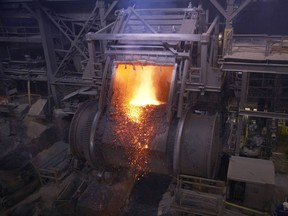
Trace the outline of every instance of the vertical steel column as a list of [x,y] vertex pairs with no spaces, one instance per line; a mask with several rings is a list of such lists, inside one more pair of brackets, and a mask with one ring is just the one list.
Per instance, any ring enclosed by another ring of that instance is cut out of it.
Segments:
[[95,41],[89,40],[87,40],[88,51],[89,57],[87,65],[83,73],[82,78],[83,79],[91,79],[96,74],[92,73],[95,71],[94,63],[95,65],[96,59],[96,54],[95,45]]
[[110,68],[111,58],[109,55],[106,59],[105,67],[103,72],[102,79],[102,83],[100,91],[99,101],[99,105],[98,106],[100,111],[102,111],[104,106],[105,93],[106,93],[107,88],[106,84],[107,86],[107,80],[108,72]]
[[[40,32],[45,59],[46,63],[47,71],[47,82],[49,94],[50,97],[50,90],[56,107],[59,107],[59,102],[57,97],[56,88],[52,83],[54,83],[55,79],[54,74],[57,68],[57,63],[55,54],[54,50],[53,37],[52,39],[51,29],[49,23],[47,19],[40,8],[41,7],[38,7],[36,13],[38,17],[38,21]],[[49,106],[51,106],[50,103]]]
[[219,38],[219,22],[215,25],[214,36],[215,36],[214,40],[213,55],[213,60],[212,65],[213,67],[217,67],[218,61],[218,55],[219,41],[218,36]]
[[[201,74],[200,79],[201,77],[201,83],[205,86],[207,82],[207,58],[208,46],[208,42],[207,40],[209,39],[202,39],[201,42]],[[207,34],[205,33],[201,34],[204,36],[207,36]],[[203,37],[206,38],[208,37]]]
[[248,76],[248,72],[242,72],[242,79],[241,90],[241,94],[239,106],[238,115],[237,133],[236,145],[235,154],[235,155],[239,155],[240,149],[241,136],[242,132],[243,124],[243,116],[241,115],[239,115],[239,110],[243,110],[246,102],[247,94],[247,88]]
[[224,56],[226,52],[227,40],[227,34],[233,33],[233,19],[252,1],[250,0],[245,0],[244,4],[243,2],[235,11],[235,0],[226,0],[226,10],[224,10],[222,6],[216,1],[218,0],[209,0],[225,18],[226,19],[226,23],[224,32],[223,43],[223,54]]
[[99,5],[99,14],[101,26],[102,29],[105,25],[106,27],[106,22],[105,17],[106,19],[105,14],[105,5],[103,0],[99,0],[98,7]]
[[251,1],[252,0],[247,0],[243,3],[235,10],[235,0],[226,0],[226,10],[224,10],[222,6],[216,1],[218,0],[210,0],[210,1],[225,18],[226,20],[226,28],[232,28],[232,24],[233,18],[239,14]]
[[[99,1],[99,10],[100,24],[101,28],[100,29],[106,26],[107,22],[106,21],[105,6],[105,4],[103,0]],[[101,40],[103,41],[99,41],[100,48],[100,52],[104,52],[107,44],[107,41],[105,40]],[[90,53],[89,54],[90,56]]]
[[182,117],[183,113],[184,97],[185,90],[186,86],[186,82],[188,73],[189,65],[189,60],[187,59],[185,59],[183,71],[182,75],[180,91],[179,96],[178,108],[177,113],[177,117],[180,118]]
[[227,0],[227,5],[226,12],[227,16],[226,21],[226,27],[224,28],[232,28],[232,21],[231,17],[233,13],[234,9],[234,6],[235,0]]

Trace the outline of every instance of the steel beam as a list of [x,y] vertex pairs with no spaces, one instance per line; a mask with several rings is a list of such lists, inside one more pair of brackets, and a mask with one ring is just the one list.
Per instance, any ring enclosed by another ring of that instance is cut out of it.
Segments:
[[218,39],[219,35],[218,37],[219,31],[219,25],[216,25],[214,31],[214,36],[215,34],[214,38],[211,39],[214,40],[214,47],[212,47],[213,51],[213,62],[211,63],[212,65],[212,67],[218,67],[216,68],[220,67],[218,65],[218,53],[219,43]]
[[242,73],[241,93],[241,95],[239,105],[238,118],[237,129],[236,138],[237,136],[236,143],[235,154],[238,155],[239,155],[240,151],[240,144],[242,131],[243,125],[243,116],[241,115],[239,115],[240,110],[244,109],[245,103],[246,103],[248,87],[248,73],[244,73],[246,72]]
[[237,10],[234,11],[229,17],[230,21],[234,19],[235,17],[236,16],[248,5],[251,3],[251,0],[246,0],[245,2],[240,5],[237,9]]
[[26,8],[27,11],[36,19],[38,20],[36,21],[39,21],[38,18],[37,14],[26,4],[28,3],[22,3],[22,5],[25,9]]
[[83,72],[82,79],[92,79],[95,71],[94,66],[94,62],[96,62],[96,55],[95,44],[91,41],[90,40],[87,44],[88,46],[88,50],[89,56],[88,63],[84,71]]
[[183,113],[184,96],[185,91],[186,87],[186,82],[188,73],[189,65],[189,60],[187,59],[185,59],[183,71],[181,82],[179,97],[178,108],[177,113],[177,117],[180,118],[182,117]]
[[218,24],[219,18],[217,15],[209,27],[206,33],[207,35],[211,35],[211,34],[216,27],[216,24]]
[[[66,54],[62,60],[55,73],[57,74],[58,73],[61,71],[67,62],[67,61],[71,59],[71,55],[73,51],[74,47],[80,52],[85,59],[88,59],[88,55],[87,57],[86,55],[77,44],[79,42],[80,38],[83,34],[84,30],[86,29],[89,22],[93,16],[95,16],[96,11],[99,6],[99,0],[98,0],[95,5],[95,6],[90,14],[88,18],[85,22],[78,34],[77,34],[73,40],[70,39],[71,45],[69,49]],[[45,12],[46,14],[48,13],[46,12]]]
[[101,112],[102,111],[104,107],[106,90],[107,90],[107,81],[108,71],[110,66],[111,60],[111,59],[109,55],[106,59],[105,67],[103,73],[102,79],[102,83],[100,91],[99,99],[98,104],[99,102],[98,107]]
[[207,83],[207,70],[208,66],[207,68],[208,62],[207,63],[208,47],[208,42],[206,41],[202,41],[201,46],[201,58],[200,62],[201,66],[200,78],[201,84],[202,82],[205,86]]
[[[168,56],[172,57],[175,56],[174,54],[169,51],[161,51],[139,50],[135,50],[127,49],[125,50],[107,50],[106,49],[105,54],[114,55],[140,55],[157,56]],[[189,54],[187,53],[182,53],[185,54],[185,57],[189,57]],[[177,53],[176,53],[177,55],[179,54]]]
[[42,41],[41,37],[39,36],[41,35],[34,35],[36,36],[20,37],[0,37],[0,42],[7,42],[24,43],[41,43]]
[[[202,11],[202,9],[200,8],[194,9],[196,8],[161,8],[161,12],[176,12],[174,13],[185,12],[183,13],[187,12],[191,12],[200,11],[198,10]],[[152,8],[148,9],[137,9],[138,12],[144,11],[155,12],[159,12],[159,9],[158,8],[154,9],[150,9]]]
[[[76,46],[75,47],[81,55],[87,58],[89,58],[86,55],[79,46],[78,47],[76,43],[75,43],[76,41],[74,40],[68,35],[67,30],[63,29],[59,24],[60,23],[56,21],[49,13],[45,8],[42,8],[43,11],[47,16],[61,32],[70,42],[71,43],[71,47],[74,46],[72,47]],[[72,35],[72,31],[67,27],[71,33]],[[82,29],[84,27],[83,25]]]
[[[133,15],[141,21],[143,25],[147,27],[145,28],[148,28],[151,32],[152,33],[157,34],[157,31],[151,27],[151,25],[146,22],[133,8],[129,8]],[[170,50],[170,52],[171,52],[175,55],[177,55],[176,49],[175,51],[173,48],[169,47],[167,43],[165,42],[161,43],[164,45],[166,49]]]
[[131,40],[138,41],[144,40],[147,41],[195,41],[199,41],[204,40],[208,37],[198,34],[153,34],[149,33],[145,34],[129,34],[125,33],[107,34],[101,34],[91,33],[91,32],[86,35],[86,39],[89,41],[90,40],[124,40],[133,41]]
[[57,78],[54,83],[50,83],[53,85],[76,86],[80,86],[95,87],[95,85],[97,85],[101,86],[102,84],[100,79],[98,80],[93,79],[93,82],[87,82],[82,80],[84,79],[77,77],[67,77],[63,78]]
[[234,11],[235,1],[236,0],[226,0],[226,16],[227,14],[226,20],[226,24],[225,28],[232,28],[232,22],[231,18],[230,18]]
[[288,120],[288,114],[286,113],[267,112],[257,111],[249,111],[242,109],[240,109],[239,115],[243,116],[245,115],[253,117],[268,118],[273,119],[277,119]]
[[[48,93],[50,96],[50,90],[56,107],[60,106],[59,105],[59,102],[57,96],[56,89],[54,85],[50,84],[54,82],[54,72],[56,71],[57,67],[57,63],[55,54],[54,49],[54,44],[53,42],[51,30],[49,25],[48,20],[46,20],[44,15],[41,9],[37,9],[36,13],[38,18],[38,22],[41,36],[43,49],[46,63],[47,71],[47,79]],[[49,111],[51,111],[51,105],[49,101]]]
[[106,11],[104,15],[103,20],[107,20],[106,19],[111,12],[117,4],[119,1],[120,0],[114,0],[111,4],[107,11]]
[[156,34],[157,33],[144,19],[132,8],[130,8],[131,11],[134,15],[135,16],[143,23],[145,27],[149,29],[151,32]]
[[[98,15],[100,19],[100,25],[101,27],[106,26],[106,21],[104,17],[105,17],[105,5],[103,0],[98,0],[96,4],[98,4],[98,9],[99,7],[98,14]],[[94,14],[95,16],[95,13]]]
[[248,73],[244,72],[243,74],[242,72],[242,77],[241,92],[241,96],[239,105],[240,109],[244,109],[245,103],[246,103],[248,88]]
[[235,17],[236,16],[253,0],[247,0],[243,3],[234,11],[234,8],[235,0],[227,0],[227,3],[226,10],[219,4],[217,0],[210,0],[210,1],[216,8],[224,17],[226,20],[226,28],[231,28],[232,26],[232,21]]
[[225,62],[219,63],[222,64],[221,69],[222,71],[233,72],[247,72],[260,73],[279,74],[288,74],[288,64],[282,64],[262,63],[256,63],[236,62],[232,62],[226,61],[228,62],[223,61]]
[[109,24],[103,28],[92,34],[99,34],[106,33],[107,30],[112,28],[115,24],[115,21]]
[[227,13],[226,12],[223,8],[217,1],[218,0],[210,0],[210,1],[222,15],[227,19],[228,17],[227,18]]

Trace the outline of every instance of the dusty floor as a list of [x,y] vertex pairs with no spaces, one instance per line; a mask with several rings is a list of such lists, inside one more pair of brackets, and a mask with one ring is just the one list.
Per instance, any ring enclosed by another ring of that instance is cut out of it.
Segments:
[[[128,204],[125,210],[124,216],[157,216],[158,205],[163,195],[167,189],[172,179],[170,176],[166,176],[155,174],[149,174],[141,178],[136,183],[132,192],[131,197]],[[53,126],[44,124],[45,128],[45,132],[41,131],[34,130],[35,126],[37,128],[39,123],[43,122],[28,122],[29,128],[27,132],[26,126],[22,124],[21,120],[10,120],[11,132],[11,138],[15,137],[15,144],[18,148],[22,148],[29,151],[34,158],[38,153],[51,146],[59,137],[57,134],[57,130]],[[283,202],[285,196],[288,197],[288,174],[277,172],[275,180],[276,185],[275,190],[275,195],[273,200],[273,204],[276,205]],[[9,144],[8,146],[0,145],[0,153],[4,153],[4,149],[8,151]],[[33,206],[33,209],[37,209],[38,207]],[[14,148],[16,146],[11,146],[10,142],[10,147]],[[29,137],[26,133],[29,132]]]
[[157,215],[158,205],[163,195],[167,189],[171,181],[171,177],[167,176],[160,175],[154,174],[150,174],[146,176],[141,178],[135,185],[131,196],[131,200],[127,210],[127,213],[124,214],[124,216],[155,216]]

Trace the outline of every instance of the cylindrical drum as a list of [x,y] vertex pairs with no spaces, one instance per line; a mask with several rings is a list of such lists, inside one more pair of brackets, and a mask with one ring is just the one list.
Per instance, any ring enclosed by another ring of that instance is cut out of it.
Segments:
[[[141,157],[135,164],[141,166],[146,166],[146,171],[149,171],[164,174],[184,174],[209,178],[214,178],[217,170],[220,149],[219,134],[219,119],[218,115],[198,115],[189,110],[182,119],[173,121],[168,125],[166,119],[166,115],[161,111],[163,107],[160,106],[152,112],[150,117],[147,117],[147,126],[153,125],[154,130],[152,139],[147,149],[141,149],[140,155],[135,155]],[[143,134],[131,134],[129,127],[125,126],[126,130],[122,130],[121,126],[125,122],[115,122],[113,118],[113,114],[105,113],[102,115],[97,110],[97,103],[90,101],[80,107],[73,119],[70,130],[70,141],[72,152],[78,159],[87,161],[89,165],[95,168],[113,169],[128,168],[132,165],[133,161],[138,159],[132,154],[139,154],[133,143],[129,143],[129,140],[143,136]],[[178,122],[177,128],[174,126]]]
[[176,135],[176,141],[174,147],[173,170],[174,174],[184,174],[203,177],[209,178],[213,178],[216,174],[219,155],[220,148],[219,135],[219,119],[218,115],[199,115],[195,114],[191,111],[188,111],[179,122]]

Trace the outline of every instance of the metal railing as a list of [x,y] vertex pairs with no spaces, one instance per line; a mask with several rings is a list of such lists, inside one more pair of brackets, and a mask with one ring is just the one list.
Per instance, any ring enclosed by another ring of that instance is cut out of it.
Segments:
[[231,55],[237,52],[243,52],[252,51],[257,53],[261,53],[266,57],[272,54],[288,54],[288,36],[271,36],[260,34],[233,34],[228,34],[227,37],[226,46],[224,50],[225,50],[225,55]]
[[225,182],[221,181],[192,176],[183,175],[179,175],[177,179],[177,183],[176,188],[175,197],[172,204],[172,208],[179,213],[184,213],[204,215],[222,215],[223,210],[226,191]]

